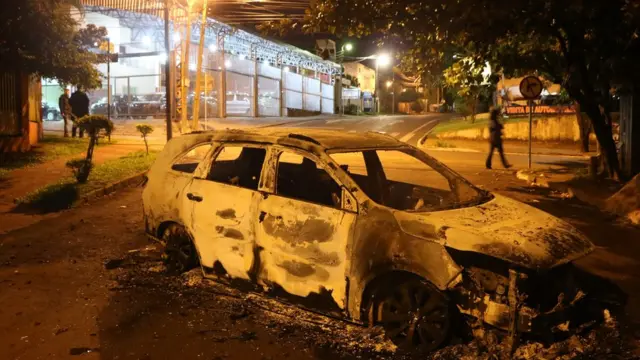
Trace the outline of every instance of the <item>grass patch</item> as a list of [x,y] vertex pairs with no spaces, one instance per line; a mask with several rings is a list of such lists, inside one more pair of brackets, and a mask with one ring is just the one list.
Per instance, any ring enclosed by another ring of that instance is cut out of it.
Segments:
[[444,141],[439,140],[435,143],[435,147],[440,148],[455,148],[458,147],[454,144],[448,143]]
[[[489,113],[482,113],[477,115],[475,120],[472,124],[470,117],[465,120],[464,118],[455,118],[448,121],[439,123],[431,132],[431,134],[436,134],[470,129],[485,128],[488,126],[489,118]],[[526,121],[528,122],[528,117],[513,117],[511,118],[501,119],[504,124],[521,122]]]
[[[67,138],[56,136],[45,135],[44,137],[31,151],[23,153],[12,153],[0,154],[0,171],[8,171],[38,164],[53,160],[62,157],[66,157],[80,154],[87,151],[89,138],[78,139],[80,138]],[[107,146],[113,144],[113,139],[110,143],[105,139],[100,139],[98,146]]]
[[18,207],[31,209],[46,212],[56,211],[69,208],[84,195],[90,192],[104,187],[112,183],[122,180],[149,169],[155,160],[158,152],[151,151],[148,156],[145,152],[139,151],[120,158],[108,161],[94,167],[86,183],[82,184],[78,184],[73,177],[70,176],[52,184],[47,185],[32,192],[17,200]]

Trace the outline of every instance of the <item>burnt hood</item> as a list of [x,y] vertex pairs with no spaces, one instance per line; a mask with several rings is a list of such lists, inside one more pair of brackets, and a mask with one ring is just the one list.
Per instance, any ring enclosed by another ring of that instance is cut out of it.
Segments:
[[582,234],[569,224],[553,216],[535,208],[500,195],[495,195],[493,200],[478,206],[445,211],[421,213],[395,212],[395,216],[403,230],[408,234],[440,243],[445,246],[458,250],[480,253],[504,260],[519,266],[535,270],[551,268],[574,260],[589,254],[594,248],[593,244]]

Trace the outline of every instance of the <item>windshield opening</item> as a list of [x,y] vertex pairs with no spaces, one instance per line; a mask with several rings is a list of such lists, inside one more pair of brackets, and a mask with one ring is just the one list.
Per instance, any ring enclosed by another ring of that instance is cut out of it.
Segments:
[[371,199],[378,203],[398,210],[422,212],[449,209],[468,206],[473,206],[486,200],[489,194],[476,188],[463,178],[433,158],[419,151],[409,148],[388,150],[367,150],[351,152],[336,152],[329,155],[346,172]]

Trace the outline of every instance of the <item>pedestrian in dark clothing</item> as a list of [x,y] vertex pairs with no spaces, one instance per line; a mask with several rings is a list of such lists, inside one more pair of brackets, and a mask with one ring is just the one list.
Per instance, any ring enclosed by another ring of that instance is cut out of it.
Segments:
[[499,119],[499,109],[492,109],[490,112],[489,128],[490,134],[490,150],[486,162],[486,168],[491,170],[492,166],[492,160],[494,149],[498,149],[502,163],[505,168],[510,168],[511,166],[507,161],[504,155],[502,137],[502,132],[503,126]]
[[[82,91],[82,87],[78,86],[76,91],[71,95],[69,102],[71,106],[71,110],[74,118],[74,123],[72,127],[72,137],[76,138],[76,132],[77,126],[75,121],[89,114],[89,105],[90,101],[86,93]],[[79,128],[79,137],[83,138],[84,134],[84,130]]]
[[64,137],[69,137],[68,130],[68,121],[70,118],[72,112],[69,100],[69,89],[65,88],[63,94],[59,98],[58,105],[59,103],[59,110],[63,118],[64,128]]

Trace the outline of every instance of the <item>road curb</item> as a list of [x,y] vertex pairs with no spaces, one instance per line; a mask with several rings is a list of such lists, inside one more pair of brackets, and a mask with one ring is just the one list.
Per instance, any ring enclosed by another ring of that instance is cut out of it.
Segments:
[[121,180],[111,183],[100,188],[95,190],[93,190],[86,194],[81,196],[77,204],[86,204],[105,196],[113,193],[119,190],[129,187],[134,187],[142,184],[145,180],[146,171],[143,172],[139,173]]
[[[427,150],[444,151],[469,152],[478,153],[482,153],[482,150],[462,148],[447,148],[429,147],[425,145],[428,135],[427,134],[422,137],[418,140],[417,146],[420,150],[427,151]],[[589,155],[556,153],[551,152],[545,153],[535,152],[535,149],[532,153],[532,155],[541,156],[569,157],[584,159],[588,159],[592,156]],[[528,155],[528,152],[505,152],[505,155]]]

